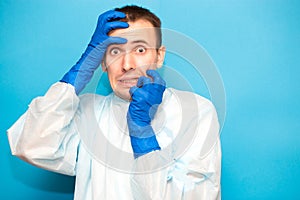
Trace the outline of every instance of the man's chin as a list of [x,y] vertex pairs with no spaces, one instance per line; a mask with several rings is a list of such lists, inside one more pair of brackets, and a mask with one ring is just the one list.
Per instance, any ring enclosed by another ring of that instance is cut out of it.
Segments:
[[114,91],[115,95],[122,99],[127,101],[131,101],[131,96],[129,92],[129,88],[127,91],[124,91],[120,92]]

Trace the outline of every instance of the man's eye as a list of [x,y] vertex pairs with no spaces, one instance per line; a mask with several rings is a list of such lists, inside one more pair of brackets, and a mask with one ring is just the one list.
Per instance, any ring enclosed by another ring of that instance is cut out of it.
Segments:
[[116,48],[112,48],[114,49],[111,49],[110,54],[112,55],[116,55],[120,54],[120,50]]
[[138,47],[137,49],[136,47],[136,53],[145,53],[146,52],[146,48],[142,47]]

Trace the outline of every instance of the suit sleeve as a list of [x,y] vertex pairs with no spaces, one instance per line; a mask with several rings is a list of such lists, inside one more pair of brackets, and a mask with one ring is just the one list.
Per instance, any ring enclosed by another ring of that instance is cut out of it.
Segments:
[[77,154],[77,149],[79,142],[79,140],[75,125],[73,122],[79,103],[79,99],[75,93],[74,87],[65,83],[58,82],[50,87],[50,88],[44,96],[35,98],[30,104],[27,111],[17,120],[7,132],[10,146],[12,154],[36,166],[52,171],[68,175],[75,175],[75,171]]

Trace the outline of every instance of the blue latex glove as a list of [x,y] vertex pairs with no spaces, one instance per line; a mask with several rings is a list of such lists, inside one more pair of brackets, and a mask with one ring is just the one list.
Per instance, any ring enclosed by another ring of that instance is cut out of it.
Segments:
[[162,101],[163,94],[165,90],[165,82],[158,73],[157,71],[153,70],[147,70],[148,77],[143,76],[138,79],[137,86],[130,88],[130,92],[132,99],[130,103],[129,108],[127,114],[127,120],[131,143],[133,150],[135,158],[155,150],[160,150],[160,147],[156,139],[156,137],[151,125],[151,121],[155,114],[159,105]]
[[127,40],[123,38],[115,37],[109,37],[107,34],[112,30],[122,28],[126,28],[129,26],[127,22],[115,21],[127,17],[124,13],[112,10],[110,10],[100,15],[98,19],[97,26],[89,44],[85,51],[82,55],[78,62],[68,71],[60,81],[65,82],[71,84],[75,87],[76,94],[78,94],[83,90],[86,85],[91,79],[95,70],[97,69],[101,62],[108,46],[111,44],[122,44],[127,42]]

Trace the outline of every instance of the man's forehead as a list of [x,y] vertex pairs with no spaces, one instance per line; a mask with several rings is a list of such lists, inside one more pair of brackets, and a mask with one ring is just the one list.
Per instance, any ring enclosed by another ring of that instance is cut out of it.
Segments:
[[137,37],[156,37],[155,27],[140,27],[142,28],[136,27],[128,27],[130,28],[122,29],[117,29],[110,32],[112,33],[109,33],[109,36],[120,37],[132,38]]
[[129,26],[128,28],[123,28],[117,29],[110,31],[109,35],[119,34],[120,33],[126,31],[124,32],[133,31],[137,31],[137,32],[142,30],[144,29],[148,30],[151,29],[155,29],[153,25],[148,21],[143,19],[138,19],[140,20],[133,21],[129,21],[127,22]]
[[157,38],[156,29],[150,22],[143,20],[137,20],[139,21],[131,22],[127,22],[129,23],[129,27],[125,29],[116,29],[110,32],[109,35],[109,36],[126,38],[128,41],[128,43],[137,43],[138,41],[143,42],[145,42],[151,44],[156,44]]

